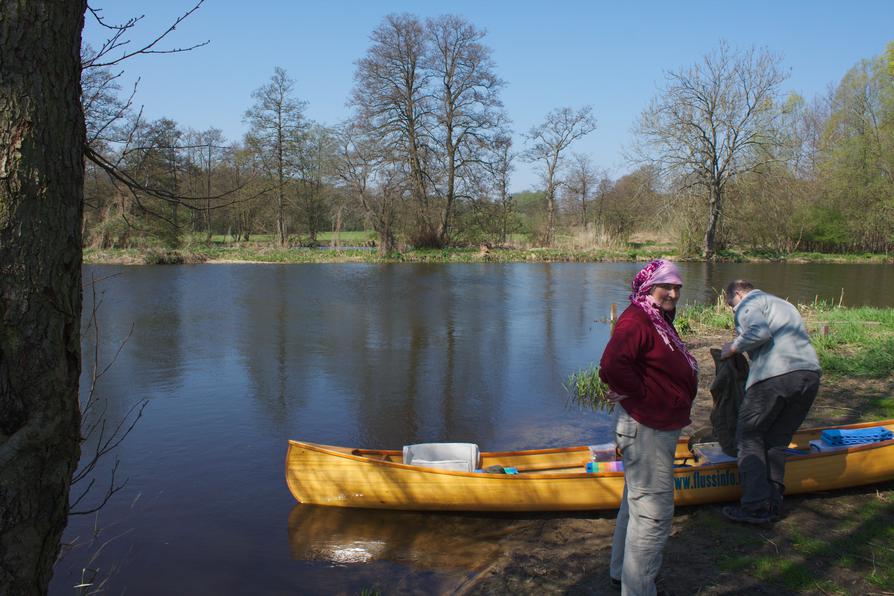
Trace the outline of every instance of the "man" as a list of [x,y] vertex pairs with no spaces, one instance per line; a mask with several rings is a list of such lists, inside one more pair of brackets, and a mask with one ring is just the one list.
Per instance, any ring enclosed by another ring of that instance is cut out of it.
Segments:
[[722,347],[721,358],[728,358],[738,353],[747,353],[750,358],[750,368],[746,383],[745,397],[739,412],[736,433],[738,452],[737,457],[742,493],[740,505],[723,507],[723,514],[732,521],[760,524],[777,521],[780,516],[784,490],[785,451],[794,433],[804,420],[817,394],[821,371],[816,353],[810,342],[804,323],[797,309],[787,301],[756,289],[749,281],[737,280],[729,284],[725,291],[726,302],[734,311],[736,339]]

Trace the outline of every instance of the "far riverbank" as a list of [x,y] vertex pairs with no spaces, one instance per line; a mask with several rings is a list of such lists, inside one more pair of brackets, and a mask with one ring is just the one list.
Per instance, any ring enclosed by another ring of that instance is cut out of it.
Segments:
[[[285,264],[320,263],[503,263],[527,262],[540,263],[564,262],[577,263],[600,262],[628,262],[647,261],[658,258],[697,262],[705,260],[698,257],[680,256],[674,246],[666,245],[633,243],[620,248],[577,249],[571,248],[528,248],[479,246],[438,249],[411,249],[380,257],[374,248],[360,247],[342,249],[326,247],[313,248],[297,247],[280,248],[267,243],[247,244],[213,244],[194,244],[182,249],[147,248],[109,249],[84,248],[84,262],[89,264],[145,265],[166,264],[225,263],[281,263]],[[785,254],[768,251],[726,250],[716,254],[715,262],[750,263],[770,262],[809,263],[882,264],[894,263],[894,255],[876,254],[836,254],[797,252]]]

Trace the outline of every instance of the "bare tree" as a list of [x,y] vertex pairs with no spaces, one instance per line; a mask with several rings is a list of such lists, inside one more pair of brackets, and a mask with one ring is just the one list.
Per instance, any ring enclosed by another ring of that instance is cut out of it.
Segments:
[[641,159],[694,184],[702,185],[708,193],[708,216],[704,239],[704,257],[713,259],[717,231],[724,207],[724,193],[727,183],[741,173],[753,171],[775,159],[774,150],[780,143],[776,133],[778,113],[777,98],[780,85],[788,76],[780,67],[781,58],[765,50],[750,49],[742,51],[732,50],[724,42],[692,67],[666,73],[666,86],[643,113],[637,131],[640,143],[638,152]]
[[510,230],[510,222],[512,217],[514,204],[512,196],[509,192],[509,181],[513,167],[513,162],[515,155],[512,151],[512,143],[511,136],[504,132],[504,134],[497,135],[492,146],[495,157],[490,163],[490,171],[494,179],[500,224],[499,229],[499,241],[501,245],[507,242]]
[[661,223],[654,218],[662,218],[664,214],[656,214],[655,206],[661,203],[656,187],[658,180],[657,174],[652,167],[643,166],[613,182],[606,177],[598,183],[599,204],[597,211],[597,216],[609,240],[626,240],[638,226],[658,227]]
[[460,188],[463,181],[468,182],[468,169],[481,162],[484,149],[490,142],[489,136],[498,129],[502,119],[499,92],[504,83],[496,76],[490,48],[483,44],[485,33],[460,16],[446,15],[426,20],[426,31],[428,42],[426,66],[431,72],[431,79],[436,81],[432,92],[436,126],[432,134],[439,148],[438,153],[443,168],[444,188],[439,194],[443,199],[444,204],[440,212],[437,234],[437,244],[444,247],[450,241],[449,227],[457,198],[463,194]]
[[600,179],[600,175],[589,156],[575,152],[572,156],[572,162],[569,168],[564,183],[567,194],[568,201],[573,211],[577,213],[579,226],[586,227],[591,221],[589,210],[590,204],[594,197]]
[[569,107],[556,109],[548,113],[543,123],[530,129],[526,136],[528,147],[524,154],[527,161],[541,163],[543,167],[542,174],[545,186],[545,195],[547,211],[547,225],[540,242],[549,247],[554,241],[557,215],[556,198],[559,185],[559,171],[562,164],[562,156],[572,143],[596,129],[596,120],[589,105],[575,111]]
[[379,256],[385,256],[393,252],[396,244],[395,235],[397,213],[401,195],[400,181],[403,175],[394,164],[394,159],[388,157],[378,138],[373,134],[366,133],[360,128],[349,124],[343,128],[339,135],[339,151],[335,169],[337,175],[361,204],[377,235]]
[[363,58],[358,61],[355,73],[355,84],[350,101],[356,112],[356,120],[382,141],[384,153],[406,164],[411,192],[416,208],[417,224],[413,240],[417,245],[436,245],[438,240],[438,222],[431,205],[432,185],[431,164],[433,160],[430,133],[432,129],[432,100],[429,85],[430,73],[424,68],[426,49],[424,25],[413,15],[388,15],[371,34],[372,44]]
[[333,175],[334,163],[337,143],[331,130],[321,125],[310,125],[299,151],[296,171],[300,179],[298,194],[299,217],[309,237],[310,243],[316,243],[318,233],[322,231],[326,216],[326,204]]
[[[122,100],[119,95],[121,88],[118,80],[123,72],[114,73],[109,67],[84,67],[81,74],[82,102],[87,131],[87,144],[101,150],[113,143],[118,143],[121,139],[119,125],[131,108],[136,88],[136,83],[127,100]],[[88,45],[81,49],[82,66],[93,62],[97,52]]]
[[614,188],[615,183],[604,169],[597,174],[598,178],[596,184],[596,188],[593,201],[596,203],[595,221],[600,224],[605,224],[604,215],[607,198]]
[[229,212],[230,223],[229,228],[234,241],[248,242],[254,232],[257,219],[266,195],[272,193],[275,189],[268,186],[264,172],[264,166],[259,157],[255,152],[241,144],[233,143],[224,151],[223,174],[226,186],[238,189],[233,207]]
[[212,174],[215,167],[223,161],[226,140],[221,129],[213,127],[197,133],[196,145],[199,150],[199,162],[202,166],[204,182],[204,188],[206,196],[204,214],[206,233],[206,242],[211,242],[213,232],[212,227]]
[[290,79],[284,69],[277,67],[269,83],[251,93],[256,102],[245,114],[244,120],[251,126],[246,140],[261,156],[275,179],[276,189],[276,227],[280,246],[286,246],[288,237],[285,219],[285,187],[295,170],[295,161],[306,127],[303,111],[306,103],[293,97],[294,82]]

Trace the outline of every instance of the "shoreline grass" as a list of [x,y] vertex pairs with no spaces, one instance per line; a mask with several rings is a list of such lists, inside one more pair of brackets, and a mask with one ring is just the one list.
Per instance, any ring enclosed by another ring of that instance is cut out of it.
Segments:
[[[117,249],[84,248],[84,262],[90,264],[115,264],[128,265],[151,264],[187,264],[225,262],[268,263],[475,263],[556,262],[584,263],[589,262],[640,262],[660,258],[668,258],[678,261],[700,262],[702,258],[680,256],[673,247],[666,245],[632,243],[618,248],[522,248],[454,247],[442,249],[412,249],[381,257],[373,247],[348,245],[369,241],[357,233],[352,239],[342,239],[347,248],[293,247],[282,248],[270,243],[227,244],[213,241],[209,244],[193,242],[181,249],[169,249],[156,247]],[[793,253],[784,257],[763,253],[736,253],[725,251],[718,255],[717,262],[762,262],[875,264],[894,263],[894,255],[838,255],[814,253]]]

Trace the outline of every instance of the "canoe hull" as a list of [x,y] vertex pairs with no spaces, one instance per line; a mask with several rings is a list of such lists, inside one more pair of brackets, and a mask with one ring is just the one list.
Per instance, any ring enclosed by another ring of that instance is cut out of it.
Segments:
[[[298,502],[339,507],[416,510],[463,511],[560,511],[617,509],[625,486],[623,472],[585,473],[583,466],[589,454],[587,447],[482,454],[483,465],[498,462],[532,471],[515,475],[453,472],[403,465],[397,452],[373,452],[290,441],[286,462],[286,482]],[[871,484],[894,479],[894,440],[833,452],[791,457],[786,466],[786,494],[794,494]],[[675,502],[680,506],[737,500],[740,496],[739,475],[734,463],[675,468]],[[799,432],[795,445],[804,448],[810,439],[818,437],[822,428]],[[893,420],[848,427],[885,426],[894,430]],[[676,454],[683,459],[689,453],[682,441]]]

